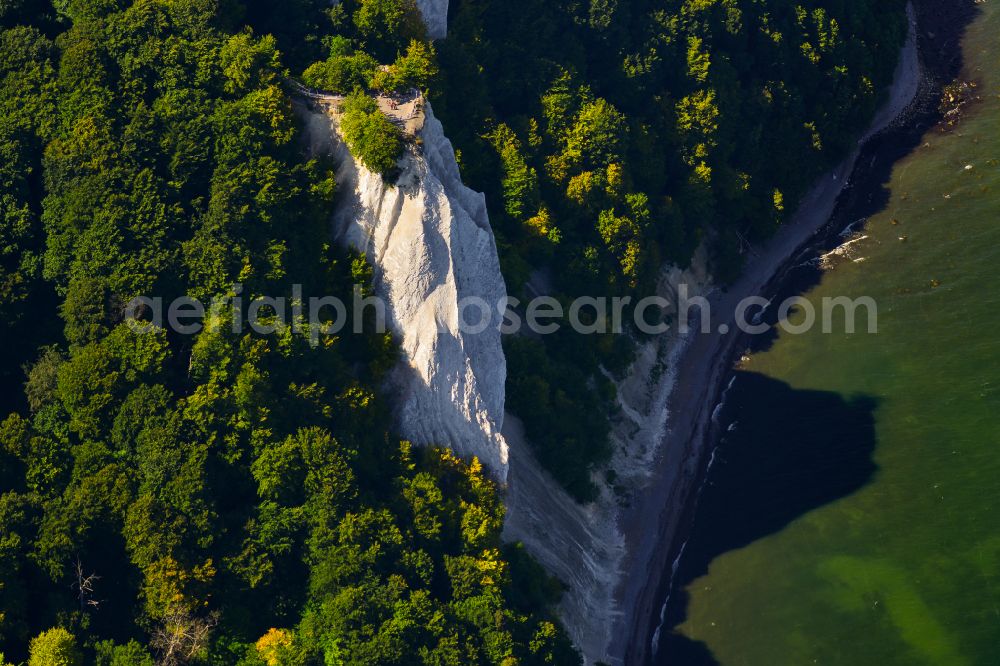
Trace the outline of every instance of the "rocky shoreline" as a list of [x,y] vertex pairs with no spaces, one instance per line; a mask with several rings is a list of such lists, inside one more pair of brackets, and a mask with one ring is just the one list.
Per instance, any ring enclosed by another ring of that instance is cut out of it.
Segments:
[[[652,487],[630,512],[631,523],[624,525],[630,552],[624,580],[617,594],[623,612],[612,653],[626,664],[644,664],[651,661],[653,637],[661,623],[661,610],[670,590],[669,564],[678,560],[693,520],[698,491],[707,473],[710,451],[720,434],[711,417],[720,403],[737,361],[753,342],[748,336],[734,334],[730,336],[700,336],[715,340],[698,340],[684,353],[682,377],[704,376],[698,389],[678,388],[670,398],[670,412],[685,423],[673,422],[664,444],[660,467],[667,477]],[[855,221],[867,217],[885,205],[885,185],[894,164],[918,146],[924,133],[942,121],[947,109],[941,107],[942,91],[961,71],[960,39],[975,13],[975,0],[947,3],[930,0],[915,0],[913,10],[915,17],[915,49],[919,54],[919,87],[904,108],[893,108],[895,100],[889,100],[890,118],[877,118],[858,151],[833,172],[833,180],[846,185],[820,186],[803,201],[799,211],[832,211],[821,217],[806,215],[792,224],[801,228],[782,243],[776,238],[769,245],[787,249],[762,280],[762,288],[748,292],[770,297],[784,297],[804,291],[819,277],[816,273],[804,275],[792,269],[843,242],[840,232]],[[649,534],[650,516],[655,516],[655,534]],[[719,309],[713,302],[713,312],[733,312]]]

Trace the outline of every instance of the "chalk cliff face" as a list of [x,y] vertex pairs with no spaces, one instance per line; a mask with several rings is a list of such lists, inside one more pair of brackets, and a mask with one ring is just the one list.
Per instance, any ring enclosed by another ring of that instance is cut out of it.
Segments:
[[[649,482],[667,425],[667,397],[674,386],[676,361],[688,341],[674,328],[639,345],[635,362],[625,378],[616,382],[620,414],[612,423],[612,445],[614,453],[608,467],[615,472],[617,490],[610,489],[598,473],[599,498],[586,506],[576,503],[539,464],[523,434],[519,420],[509,414],[505,420],[503,433],[510,446],[511,457],[504,538],[523,542],[527,550],[552,574],[568,585],[559,606],[559,615],[569,635],[588,663],[622,664],[619,656],[612,653],[612,641],[621,612],[617,595],[626,553],[626,540],[620,523],[628,497]],[[688,270],[665,266],[658,285],[658,294],[676,305],[680,286],[684,284],[689,296],[702,296],[713,288],[704,251],[699,251]]]
[[[506,292],[484,196],[462,185],[453,149],[428,104],[424,125],[419,134],[423,146],[409,148],[399,163],[402,172],[396,184],[390,184],[355,161],[337,133],[335,119],[323,111],[301,108],[313,154],[332,154],[337,164],[338,202],[332,214],[335,238],[364,252],[374,268],[376,294],[386,302],[387,323],[401,344],[402,358],[390,380],[399,395],[396,406],[400,434],[420,445],[446,445],[463,457],[477,456],[497,480],[506,481],[508,458],[507,445],[500,432],[503,423],[506,370],[499,329]],[[483,315],[482,302],[489,305],[488,320]],[[460,316],[468,324],[460,327]]]
[[433,39],[444,39],[447,35],[447,20],[449,0],[416,0],[417,5],[420,10],[428,30],[428,35]]

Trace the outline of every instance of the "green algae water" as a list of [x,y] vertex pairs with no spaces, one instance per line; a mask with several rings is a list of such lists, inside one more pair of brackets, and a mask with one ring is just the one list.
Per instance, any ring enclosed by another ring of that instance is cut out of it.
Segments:
[[768,666],[807,664],[880,665],[1000,665],[1000,284],[1000,1],[983,4],[964,41],[966,76],[978,81],[983,100],[952,132],[929,131],[922,146],[894,167],[886,210],[871,218],[851,252],[804,297],[816,304],[826,296],[872,296],[878,304],[878,334],[823,334],[818,328],[805,335],[781,334],[770,348],[747,359],[727,401],[733,426],[709,475],[676,591],[682,607],[660,649],[659,663]]

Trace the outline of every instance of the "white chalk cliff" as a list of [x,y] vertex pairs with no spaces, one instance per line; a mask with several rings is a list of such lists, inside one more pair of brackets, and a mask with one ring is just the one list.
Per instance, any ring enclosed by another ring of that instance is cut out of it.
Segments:
[[[332,215],[335,238],[365,253],[374,268],[375,293],[386,302],[387,323],[401,344],[402,358],[389,379],[399,397],[395,404],[400,434],[420,445],[446,445],[463,457],[477,456],[497,480],[506,481],[508,458],[507,445],[500,432],[503,423],[506,370],[499,329],[506,292],[484,197],[462,184],[452,147],[428,104],[420,137],[423,146],[410,146],[399,162],[401,173],[395,185],[356,162],[337,132],[335,116],[318,109],[299,105],[313,153],[332,155],[337,165],[338,200]],[[489,304],[488,325],[478,304]],[[467,326],[459,326],[463,314]]]
[[416,0],[416,4],[420,10],[428,30],[428,35],[433,39],[444,39],[447,35],[447,18],[448,14],[449,0]]

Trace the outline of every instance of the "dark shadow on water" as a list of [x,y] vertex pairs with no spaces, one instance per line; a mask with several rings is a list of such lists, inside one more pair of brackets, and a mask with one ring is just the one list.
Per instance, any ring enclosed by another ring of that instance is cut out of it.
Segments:
[[846,399],[835,393],[794,389],[784,383],[756,373],[739,372],[720,419],[723,425],[735,424],[735,428],[723,437],[697,506],[692,530],[673,588],[656,664],[675,666],[705,666],[717,663],[707,647],[674,631],[685,620],[688,602],[686,587],[705,574],[714,558],[782,530],[794,520],[822,506],[852,494],[870,481],[877,469],[872,457],[875,448],[874,399],[865,396]]

